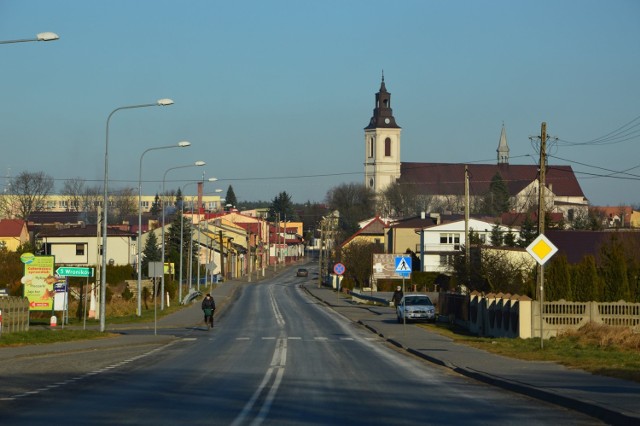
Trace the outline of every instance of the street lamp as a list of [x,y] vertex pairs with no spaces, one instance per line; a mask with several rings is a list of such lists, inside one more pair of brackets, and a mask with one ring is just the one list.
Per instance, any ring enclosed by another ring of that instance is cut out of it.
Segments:
[[[179,296],[179,301],[182,301],[182,288],[183,266],[183,249],[184,241],[183,243],[184,229],[184,201],[181,206],[181,220],[180,239],[180,259]],[[192,245],[192,239],[193,227],[191,233],[189,256],[189,270],[191,269],[192,257],[191,251]],[[187,186],[200,182],[199,181],[195,181],[186,183],[182,188],[183,195]],[[189,273],[189,289],[191,289],[191,278]],[[218,180],[217,178],[210,178],[207,180],[212,181]],[[193,217],[193,198],[192,196],[192,219]]]
[[161,278],[161,310],[164,310],[164,273],[165,251],[165,205],[164,201],[165,195],[165,186],[166,176],[169,171],[182,168],[193,167],[198,167],[206,165],[206,162],[202,161],[197,161],[191,164],[180,166],[173,167],[166,170],[163,176],[162,191],[162,210],[161,249],[161,257],[163,272]]
[[146,150],[141,154],[139,164],[138,198],[138,208],[139,212],[138,219],[138,229],[137,252],[137,265],[138,269],[137,280],[137,290],[138,294],[137,307],[137,316],[141,316],[141,277],[142,272],[141,269],[141,247],[142,225],[141,189],[142,171],[142,163],[144,155],[149,151],[173,148],[189,147],[191,143],[187,141],[181,141],[176,145],[172,145],[150,148]]
[[[200,204],[198,207],[198,236],[197,240],[198,244],[198,250],[196,266],[197,266],[197,285],[198,291],[200,288],[200,251],[201,247],[200,243],[201,225],[200,210],[202,206]],[[214,182],[218,180],[215,176],[207,179],[208,182]],[[205,283],[206,281],[206,269],[205,271]],[[205,241],[206,244],[206,238]],[[203,183],[204,185],[204,180]]]
[[58,35],[52,32],[43,32],[36,34],[36,38],[1,41],[0,40],[0,44],[5,44],[18,43],[26,42],[49,41],[54,41],[59,39]]
[[119,107],[113,110],[107,118],[106,127],[105,156],[104,179],[103,212],[102,237],[103,242],[102,245],[101,279],[100,310],[100,331],[104,333],[105,329],[106,301],[106,287],[107,243],[108,206],[108,157],[109,135],[109,126],[112,116],[118,111],[126,109],[133,109],[157,106],[168,106],[174,103],[171,99],[164,98],[159,100],[155,103],[135,105]]

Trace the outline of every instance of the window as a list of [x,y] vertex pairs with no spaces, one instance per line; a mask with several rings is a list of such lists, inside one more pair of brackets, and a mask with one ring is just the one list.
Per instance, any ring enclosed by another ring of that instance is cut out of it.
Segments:
[[369,156],[370,158],[374,156],[374,139],[372,136],[369,141]]
[[58,203],[59,207],[62,208],[67,208],[68,204],[67,200],[60,200]]
[[143,201],[142,200],[141,205],[144,209],[148,209],[149,207],[149,203],[150,205],[149,201]]
[[55,207],[55,203],[56,205],[55,201],[53,201],[49,200],[48,202],[47,200],[47,209],[54,209]]
[[441,254],[439,257],[439,264],[441,267],[445,267],[453,265],[454,257],[453,255],[445,254]]
[[456,233],[457,234],[449,233],[441,233],[440,236],[440,244],[459,244],[460,242],[460,234]]
[[390,157],[391,155],[391,140],[390,138],[386,138],[385,141],[385,156]]
[[76,244],[76,256],[84,256],[85,254],[85,245],[83,244]]

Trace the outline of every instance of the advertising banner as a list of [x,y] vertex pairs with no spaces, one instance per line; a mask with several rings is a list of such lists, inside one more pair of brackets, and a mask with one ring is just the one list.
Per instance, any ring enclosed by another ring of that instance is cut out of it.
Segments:
[[54,276],[55,264],[55,256],[36,256],[32,255],[20,257],[24,264],[24,275],[22,281],[24,290],[23,294],[29,301],[29,309],[33,311],[51,311],[53,307],[54,293],[54,283],[57,281]]

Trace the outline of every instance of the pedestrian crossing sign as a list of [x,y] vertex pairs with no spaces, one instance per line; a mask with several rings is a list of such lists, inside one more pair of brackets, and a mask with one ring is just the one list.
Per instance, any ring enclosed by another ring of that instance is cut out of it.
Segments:
[[403,277],[409,277],[411,273],[412,269],[412,260],[410,256],[395,256],[395,270],[396,274],[400,275]]

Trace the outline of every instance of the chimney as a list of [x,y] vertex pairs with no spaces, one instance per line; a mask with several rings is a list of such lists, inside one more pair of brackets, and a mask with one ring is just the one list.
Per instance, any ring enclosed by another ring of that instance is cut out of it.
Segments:
[[439,225],[441,224],[441,218],[440,213],[430,213],[430,217],[433,219],[435,219],[436,223],[434,224]]
[[198,182],[197,184],[198,204],[198,214],[202,214],[203,212],[203,207],[202,209],[203,202],[202,197],[203,199],[203,182]]
[[422,211],[421,210],[420,217],[420,218],[424,220],[425,218],[426,220],[426,212]]

